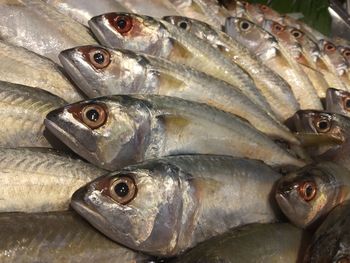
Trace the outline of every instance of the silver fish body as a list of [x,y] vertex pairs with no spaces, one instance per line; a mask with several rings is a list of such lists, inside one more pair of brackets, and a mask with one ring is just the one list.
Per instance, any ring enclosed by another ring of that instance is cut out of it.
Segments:
[[113,242],[96,231],[84,220],[75,212],[65,212],[35,213],[0,213],[0,228],[2,235],[0,242],[0,262],[5,263],[44,262],[59,263],[68,262],[73,263],[88,262],[92,263],[97,261],[106,262],[113,262],[134,263],[144,263],[148,262],[148,257],[139,253],[126,248]]
[[[127,13],[110,13],[92,18],[89,22],[91,29],[102,44],[111,48],[117,48],[128,49],[137,52],[141,52],[165,58],[177,63],[185,64],[215,77],[223,80],[237,87],[264,110],[271,109],[266,100],[259,92],[250,76],[243,70],[211,45],[192,34],[176,27],[168,22],[150,17]],[[115,21],[121,21],[122,29]]]
[[191,155],[187,156],[177,156],[151,160],[141,164],[135,165],[99,178],[77,191],[72,197],[71,206],[95,227],[112,239],[131,248],[139,250],[148,254],[166,257],[176,255],[200,242],[225,232],[232,228],[251,223],[273,222],[277,220],[270,194],[276,180],[281,176],[261,162],[253,160],[237,159],[225,156],[210,156]]
[[260,159],[273,166],[299,166],[305,163],[296,158],[275,143],[268,137],[254,128],[245,121],[236,116],[206,105],[171,97],[151,95],[119,95],[117,96],[103,97],[69,105],[69,106],[53,111],[47,115],[45,122],[46,127],[62,141],[78,154],[96,165],[106,169],[114,170],[126,165],[149,159],[163,156],[189,153],[212,154],[219,154]]
[[49,149],[25,148],[10,149],[8,148],[0,148],[0,181],[2,186],[0,190],[0,212],[43,212],[63,210],[68,210],[71,196],[76,189],[80,187],[106,172],[80,160],[74,159]]
[[277,224],[254,224],[242,227],[229,231],[224,234],[211,239],[199,245],[170,263],[198,263],[202,262],[219,263],[239,263],[243,262],[250,263],[278,263],[282,262],[289,263],[293,263],[297,262],[299,253],[301,253],[301,249],[303,237],[300,229],[286,223],[281,223]]
[[0,112],[2,123],[0,127],[0,143],[1,147],[52,147],[44,135],[44,120],[46,115],[51,111],[62,106],[66,105],[66,102],[60,98],[46,91],[39,89],[6,82],[0,82]]
[[91,44],[96,44],[96,42],[89,32],[87,28],[70,18],[60,13],[40,0],[0,0],[0,39],[15,45],[24,47],[36,53],[49,58],[59,64],[58,55],[61,50],[67,49],[78,45]]
[[19,84],[42,89],[46,90],[53,94],[58,96],[68,102],[75,102],[83,99],[82,95],[77,90],[63,74],[60,70],[58,65],[46,58],[38,55],[21,47],[13,46],[0,41],[0,80],[3,81]]
[[121,0],[114,0],[124,6],[129,10],[134,13],[136,13],[149,16],[157,17],[159,18],[165,15],[174,15],[178,14],[178,12],[175,7],[169,0],[146,0],[148,1],[140,0],[127,0],[129,1]]
[[[171,96],[208,104],[241,117],[249,121],[254,127],[272,137],[286,140],[293,143],[298,144],[298,142],[286,128],[272,117],[263,111],[253,102],[238,89],[225,82],[193,69],[164,59],[148,55],[134,53],[130,51],[120,50],[114,50],[97,46],[83,46],[61,52],[60,56],[61,62],[67,72],[79,87],[91,98],[102,96],[117,94],[151,94]],[[102,65],[93,57],[97,55],[100,60],[102,56],[105,62]]]

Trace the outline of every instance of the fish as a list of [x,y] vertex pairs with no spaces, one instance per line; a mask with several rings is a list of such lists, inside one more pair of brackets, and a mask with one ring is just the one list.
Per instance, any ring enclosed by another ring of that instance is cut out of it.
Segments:
[[243,45],[244,45],[261,59],[265,65],[282,77],[291,87],[294,95],[300,105],[300,109],[323,109],[320,100],[313,97],[311,100],[307,100],[302,88],[306,89],[310,94],[310,88],[308,89],[307,87],[313,88],[309,80],[302,71],[299,66],[294,64],[294,61],[283,46],[279,44],[275,37],[264,29],[248,20],[239,18],[229,17],[226,22],[225,30],[230,36]]
[[0,109],[1,119],[3,123],[0,127],[0,147],[44,147],[51,148],[52,146],[45,135],[44,132],[45,127],[43,122],[47,114],[53,110],[62,107],[67,104],[64,100],[46,91],[36,88],[0,81]]
[[102,96],[117,94],[151,94],[171,96],[207,104],[239,116],[247,120],[256,128],[274,138],[282,139],[294,144],[299,144],[298,140],[293,136],[285,126],[263,111],[252,101],[247,97],[238,89],[225,82],[193,69],[164,59],[144,54],[140,54],[129,51],[121,50],[115,50],[97,46],[82,46],[60,52],[60,60],[66,71],[85,94],[91,98]]
[[97,44],[96,40],[92,36],[89,30],[85,27],[67,16],[60,13],[42,1],[40,0],[0,0],[0,40],[4,41],[13,45],[20,46],[50,59],[59,64],[58,55],[61,50],[67,49],[78,45]]
[[68,155],[60,153],[51,149],[35,148],[18,148],[14,149],[6,148],[0,148],[0,181],[2,186],[0,190],[0,212],[44,212],[64,210],[68,210],[71,196],[75,190],[96,178],[102,175],[106,172],[78,159],[73,159]]
[[214,29],[209,25],[203,22],[185,17],[177,16],[169,16],[162,19],[192,33],[198,37],[209,42],[213,46],[217,48],[235,63],[236,63],[252,77],[257,87],[269,103],[274,114],[279,119],[284,121],[295,113],[299,109],[299,105],[294,96],[288,83],[273,71],[267,67],[254,55],[245,47],[225,33]]
[[349,248],[350,244],[349,227],[350,224],[349,219],[349,214],[350,202],[348,201],[339,205],[332,210],[321,225],[317,230],[313,236],[310,244],[302,262],[307,263],[323,263],[334,262],[341,263],[349,261],[350,257]]
[[330,88],[327,90],[326,99],[326,111],[333,113],[337,113],[345,116],[350,117],[350,92],[342,90]]
[[127,165],[162,156],[184,154],[218,154],[252,158],[262,160],[268,164],[277,167],[303,166],[305,162],[297,158],[239,117],[206,105],[173,97],[154,95],[117,95],[113,96],[102,97],[68,105],[68,106],[50,112],[45,119],[45,127],[71,149],[86,160],[102,168],[109,170],[115,170]]
[[[292,86],[293,92],[297,100],[300,104],[300,109],[314,109],[318,110],[323,109],[321,102],[315,89],[312,82],[309,77],[300,65],[301,64],[309,65],[304,55],[300,46],[294,39],[290,33],[286,30],[284,26],[276,22],[269,20],[265,19],[262,27],[267,31],[277,38],[279,45],[279,50],[282,54],[287,60],[289,64],[294,75],[287,79],[296,84]],[[317,86],[319,81],[315,80]]]
[[70,17],[81,24],[88,26],[88,21],[94,16],[113,11],[118,12],[126,12],[129,10],[120,3],[114,0],[98,0],[93,1],[91,0],[87,1],[81,0],[44,0],[44,2],[51,6],[61,13]]
[[257,262],[264,263],[280,263],[278,262],[293,263],[298,262],[299,255],[302,250],[302,246],[305,238],[304,238],[302,230],[287,223],[277,223],[273,224],[252,224],[235,229],[200,244],[188,252],[180,256],[176,259],[169,262],[174,263],[198,263],[202,262],[219,263],[242,263],[240,262],[253,263]]
[[326,215],[337,205],[349,199],[350,179],[350,174],[348,170],[343,167],[332,162],[322,162],[309,165],[295,172],[290,173],[279,180],[276,187],[276,199],[282,211],[292,223],[299,227],[306,228],[318,223],[323,220]]
[[271,107],[256,87],[254,82],[248,74],[219,51],[206,42],[192,34],[181,29],[165,21],[146,16],[128,13],[110,13],[92,18],[89,22],[89,26],[102,45],[112,48],[128,49],[136,52],[140,52],[165,58],[177,63],[184,64],[215,77],[223,80],[237,87],[264,110],[271,112]]
[[60,67],[47,58],[38,55],[21,47],[17,47],[0,41],[0,80],[32,87],[43,89],[61,98],[70,103],[80,101],[84,98],[80,93],[61,71]]
[[[159,18],[165,15],[174,15],[178,14],[178,12],[173,4],[168,0],[146,0],[148,1],[140,0],[130,0],[126,1],[122,0],[115,0],[115,1],[124,6],[129,10],[134,13],[138,13],[138,14],[150,16]],[[115,10],[109,10],[112,11],[117,11]]]
[[4,263],[37,262],[50,262],[54,263],[69,262],[75,263],[82,262],[114,262],[116,261],[126,263],[144,263],[149,262],[149,257],[137,252],[133,251],[113,242],[95,230],[84,220],[78,215],[72,211],[66,212],[32,213],[0,213],[0,227],[2,235],[0,243],[0,261]]
[[72,197],[71,206],[93,226],[113,240],[128,247],[151,255],[168,257],[176,255],[210,238],[224,233],[230,229],[250,223],[268,223],[278,221],[278,213],[270,196],[275,182],[281,175],[275,172],[271,168],[260,161],[234,158],[225,156],[207,156],[189,155],[187,156],[175,156],[152,160],[139,164],[127,167],[99,178],[76,191]]
[[264,19],[264,15],[262,11],[258,8],[258,6],[252,3],[250,3],[246,1],[231,1],[225,0],[223,4],[229,12],[230,15],[228,16],[247,19],[257,24],[261,24],[262,23]]

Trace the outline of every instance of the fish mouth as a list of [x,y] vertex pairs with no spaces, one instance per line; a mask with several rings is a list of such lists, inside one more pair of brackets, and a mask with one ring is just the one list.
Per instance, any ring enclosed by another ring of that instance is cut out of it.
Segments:
[[103,28],[98,25],[102,24],[104,17],[103,15],[99,15],[101,16],[96,16],[91,18],[88,22],[88,24],[91,30],[95,36],[99,41],[102,45],[113,48],[110,44],[105,37],[102,29]]
[[231,36],[235,36],[237,33],[235,29],[235,19],[237,18],[233,17],[227,17],[225,23],[225,27],[224,25],[225,31],[226,33]]
[[303,228],[307,225],[306,224],[294,218],[290,217],[290,215],[297,216],[298,216],[297,212],[294,207],[288,201],[284,194],[282,193],[277,192],[275,196],[277,202],[279,206],[282,211],[291,222],[299,227]]

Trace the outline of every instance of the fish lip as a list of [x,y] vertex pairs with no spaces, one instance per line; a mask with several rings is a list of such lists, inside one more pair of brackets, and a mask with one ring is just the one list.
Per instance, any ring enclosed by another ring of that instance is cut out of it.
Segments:
[[233,36],[236,35],[236,30],[232,29],[234,28],[235,18],[235,17],[230,16],[232,17],[227,17],[225,21],[224,31],[229,35]]
[[92,17],[88,22],[88,24],[91,30],[95,36],[99,41],[101,44],[111,48],[113,48],[104,36],[104,35],[100,26],[99,28],[99,24],[103,21],[104,17],[103,15],[99,15],[99,16]]
[[290,204],[283,193],[279,191],[277,191],[275,197],[276,200],[281,210],[292,223],[299,227],[304,228],[308,226],[298,220],[296,220],[287,215],[293,214],[291,215],[295,215],[297,214],[295,208],[291,205]]

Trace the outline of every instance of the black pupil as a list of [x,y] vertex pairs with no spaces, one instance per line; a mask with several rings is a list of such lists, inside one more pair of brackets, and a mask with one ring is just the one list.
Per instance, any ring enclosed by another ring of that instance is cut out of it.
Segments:
[[347,99],[345,103],[346,107],[346,108],[350,108],[350,99]]
[[129,192],[129,188],[127,184],[123,182],[119,183],[114,187],[114,189],[115,193],[120,197],[125,197]]
[[308,185],[305,190],[305,193],[307,197],[308,197],[312,196],[313,192],[313,187],[310,185]]
[[117,22],[117,24],[118,28],[123,29],[126,27],[127,23],[125,19],[119,19]]
[[181,22],[180,22],[179,26],[181,27],[179,28],[186,29],[187,29],[187,23],[183,21]]
[[296,32],[293,34],[295,38],[297,38],[301,35],[297,32]]
[[328,128],[328,122],[326,121],[321,121],[318,123],[318,127],[323,130]]
[[86,113],[86,117],[91,121],[94,122],[98,121],[100,115],[99,114],[97,110],[93,109],[90,109],[92,110],[88,110]]
[[249,28],[249,24],[247,22],[243,22],[241,25],[241,27],[244,31],[245,30]]
[[96,53],[95,55],[94,53],[94,58],[95,62],[99,64],[103,64],[103,63],[105,59],[103,54],[101,53]]

